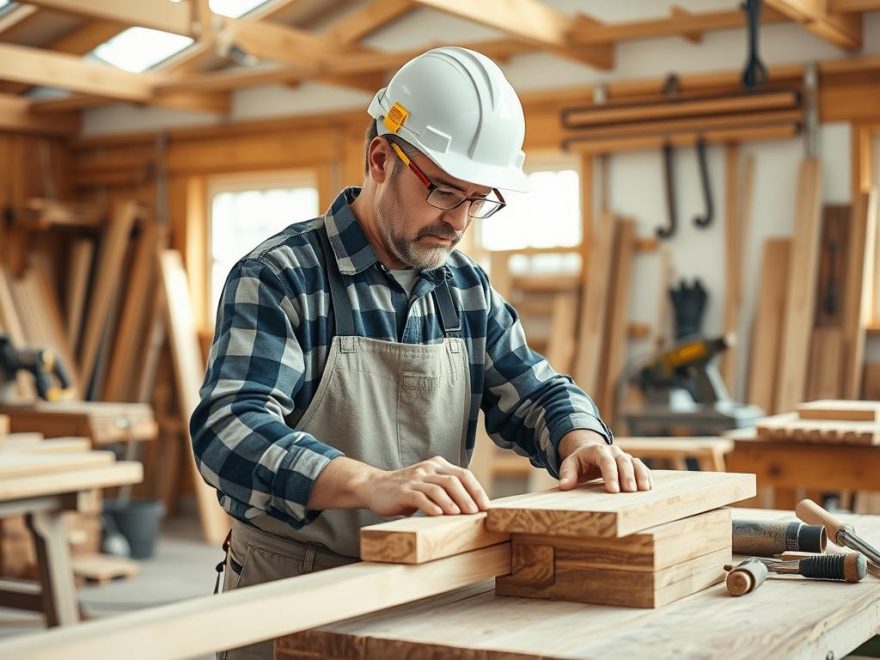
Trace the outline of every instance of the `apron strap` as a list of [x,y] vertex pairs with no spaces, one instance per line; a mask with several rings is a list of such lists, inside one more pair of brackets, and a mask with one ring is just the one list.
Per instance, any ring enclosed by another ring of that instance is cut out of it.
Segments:
[[440,320],[444,333],[448,337],[458,337],[461,326],[459,315],[454,303],[447,279],[444,277],[441,283],[436,286],[433,292],[438,309],[440,313]]
[[353,336],[355,332],[352,307],[336,261],[335,255],[330,244],[325,225],[323,232],[318,230],[326,261],[326,272],[329,280],[331,301],[334,317],[336,336]]

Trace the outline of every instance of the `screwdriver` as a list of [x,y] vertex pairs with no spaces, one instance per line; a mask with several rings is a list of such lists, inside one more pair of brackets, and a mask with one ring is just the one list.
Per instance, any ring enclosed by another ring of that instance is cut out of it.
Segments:
[[728,564],[723,567],[729,572],[726,581],[728,592],[735,596],[740,596],[755,590],[765,581],[769,572],[780,574],[798,574],[804,577],[851,582],[857,582],[864,578],[867,573],[867,560],[862,554],[847,554],[837,555],[818,555],[798,560],[789,561],[752,557],[735,566]]
[[880,552],[856,534],[852,526],[844,523],[810,499],[805,499],[798,503],[795,509],[796,516],[808,524],[820,524],[825,526],[828,535],[837,545],[847,547],[860,552],[876,565],[880,566]]

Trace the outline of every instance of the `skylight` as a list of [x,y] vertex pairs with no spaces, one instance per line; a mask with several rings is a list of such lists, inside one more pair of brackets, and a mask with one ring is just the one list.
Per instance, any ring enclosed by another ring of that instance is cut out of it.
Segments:
[[109,64],[131,72],[142,72],[147,70],[184,49],[193,43],[193,38],[142,27],[130,27],[93,50],[92,55]]
[[257,7],[264,4],[268,0],[209,0],[209,5],[212,12],[231,18],[238,18],[248,13]]

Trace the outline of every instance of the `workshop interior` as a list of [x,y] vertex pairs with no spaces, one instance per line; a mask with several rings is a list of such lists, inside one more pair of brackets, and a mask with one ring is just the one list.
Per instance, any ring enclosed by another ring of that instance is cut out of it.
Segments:
[[880,658],[880,0],[0,0],[0,659],[344,658]]

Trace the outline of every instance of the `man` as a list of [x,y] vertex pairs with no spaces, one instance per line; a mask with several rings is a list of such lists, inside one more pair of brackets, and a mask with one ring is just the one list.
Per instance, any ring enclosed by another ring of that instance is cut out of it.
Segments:
[[[653,485],[647,467],[613,446],[611,433],[588,396],[529,349],[515,313],[490,286],[486,273],[454,248],[474,218],[487,217],[505,206],[500,189],[524,190],[523,155],[524,119],[519,99],[499,68],[485,56],[462,48],[438,48],[407,63],[371,102],[363,189],[345,189],[325,216],[291,226],[257,248],[233,267],[221,300],[208,372],[191,425],[195,456],[204,479],[218,490],[220,502],[234,518],[223,589],[231,589],[356,561],[359,528],[396,515],[475,513],[488,507],[487,494],[466,467],[472,452],[480,407],[495,443],[524,454],[559,478],[562,490],[601,474],[609,492],[647,490]],[[229,657],[270,657],[271,646],[231,652]]]

